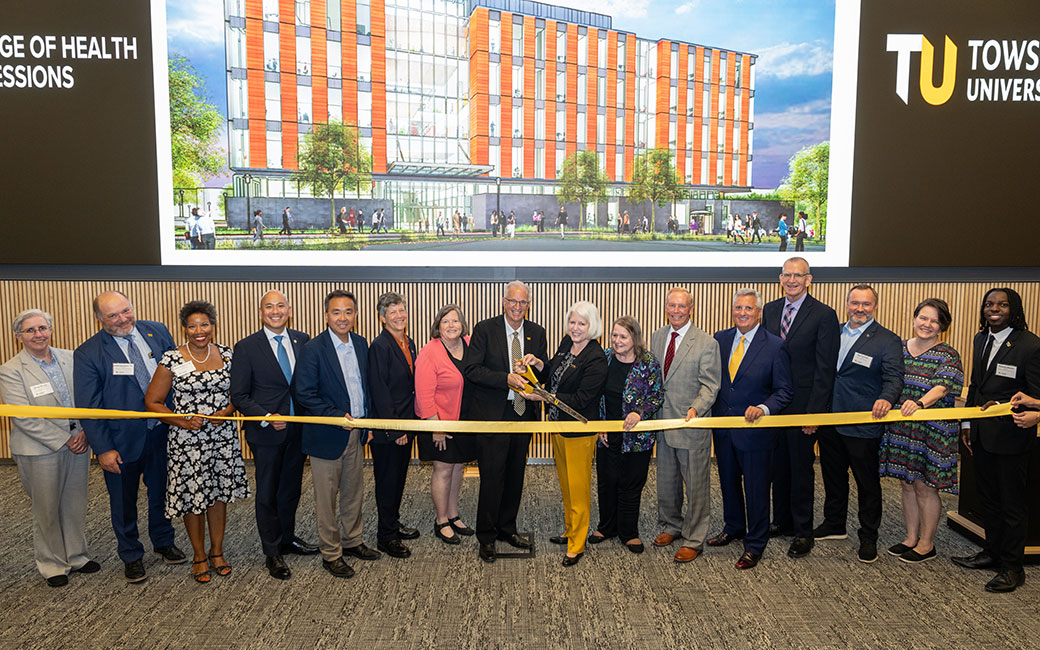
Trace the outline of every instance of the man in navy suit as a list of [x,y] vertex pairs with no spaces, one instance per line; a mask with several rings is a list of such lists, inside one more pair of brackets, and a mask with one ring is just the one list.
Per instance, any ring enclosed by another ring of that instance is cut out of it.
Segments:
[[[848,321],[841,327],[832,402],[833,412],[871,411],[874,418],[883,418],[900,397],[903,385],[904,367],[902,343],[898,336],[878,324],[874,319],[878,293],[869,285],[860,283],[850,290],[847,297]],[[879,446],[884,424],[875,423],[854,426],[821,427],[819,432],[820,462],[825,491],[824,520],[814,531],[815,540],[845,539],[849,492],[848,471],[852,470],[859,496],[859,561],[869,563],[877,559],[876,546],[882,511],[882,496],[879,475]]]
[[271,416],[271,420],[261,422],[249,421],[244,423],[245,437],[254,458],[256,489],[255,507],[257,526],[270,576],[284,581],[292,576],[283,558],[286,553],[305,555],[317,554],[318,549],[295,535],[296,512],[300,501],[304,458],[301,448],[302,424],[277,421],[278,415],[296,415],[291,399],[291,385],[294,367],[304,345],[310,338],[307,334],[287,327],[293,311],[283,292],[271,290],[261,298],[259,310],[263,328],[235,344],[231,372],[231,399],[240,412],[247,416]]
[[[768,332],[781,338],[789,355],[793,387],[792,400],[779,414],[828,413],[830,409],[839,343],[839,328],[835,311],[807,293],[813,278],[808,262],[800,257],[793,257],[784,262],[779,278],[785,296],[766,304],[763,310],[762,325]],[[793,535],[787,555],[796,558],[808,555],[813,547],[814,466],[817,427],[789,427],[780,430],[773,465],[773,516],[769,534]]]
[[[174,529],[164,513],[167,478],[167,425],[152,419],[128,419],[124,420],[82,420],[86,436],[102,468],[110,498],[111,517],[126,580],[135,583],[148,578],[143,563],[144,550],[138,535],[137,512],[138,490],[142,477],[147,488],[149,537],[155,551],[168,565],[186,562],[186,556],[175,545]],[[162,353],[175,348],[171,334],[163,324],[151,321],[137,321],[132,304],[125,295],[116,290],[99,294],[93,301],[94,314],[103,328],[76,349],[74,355],[74,379],[75,403],[78,408],[92,408],[145,411],[144,396]]]
[[[734,295],[732,307],[734,327],[714,333],[721,353],[723,366],[722,379],[713,409],[713,416],[742,416],[750,424],[765,415],[779,413],[789,402],[793,393],[788,356],[781,339],[761,327],[761,296],[754,289],[739,289]],[[736,539],[744,538],[744,552],[736,563],[736,569],[749,569],[756,566],[767,544],[769,524],[769,490],[776,433],[774,428],[714,429],[713,436],[722,493],[725,524],[722,533],[705,541],[710,546],[724,546]]]
[[[323,567],[334,576],[349,578],[355,573],[342,557],[346,553],[363,560],[377,560],[381,554],[362,543],[363,457],[364,431],[353,427],[307,423],[302,427],[302,452],[311,456],[311,470],[315,491],[315,506],[320,550],[323,557]],[[368,345],[366,339],[351,331],[357,319],[357,305],[353,293],[337,289],[329,293],[324,301],[327,330],[316,336],[303,346],[294,374],[293,394],[301,415],[352,419],[366,417],[372,409],[368,381]]]

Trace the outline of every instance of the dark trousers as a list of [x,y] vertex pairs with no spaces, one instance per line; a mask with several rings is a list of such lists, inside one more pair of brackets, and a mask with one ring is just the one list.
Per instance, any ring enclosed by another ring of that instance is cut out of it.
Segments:
[[117,540],[117,552],[124,564],[143,558],[144,549],[139,539],[137,506],[139,486],[142,478],[147,489],[148,515],[148,532],[153,548],[173,545],[175,537],[173,526],[164,513],[167,479],[167,427],[161,423],[149,432],[140,458],[132,462],[123,462],[120,466],[121,474],[103,472],[109,494],[112,524]]
[[300,500],[304,458],[301,449],[301,424],[288,423],[284,441],[277,445],[249,445],[254,459],[256,484],[255,495],[255,508],[257,528],[261,540],[263,552],[267,556],[281,555],[281,546],[290,544],[294,539],[297,508]]
[[375,495],[378,517],[377,541],[384,542],[399,539],[400,520],[399,515],[411,453],[412,445],[410,440],[407,445],[399,445],[394,442],[371,444],[370,448],[372,456],[375,485]]
[[796,252],[805,250],[804,245],[804,240],[807,235],[800,233],[796,237],[796,245],[795,250]]
[[858,532],[860,541],[877,541],[882,511],[882,497],[879,473],[879,438],[858,438],[839,434],[833,427],[821,427],[819,434],[821,472],[825,488],[824,525],[840,530],[846,530],[849,494],[848,472],[850,468],[857,485],[860,528]]
[[623,542],[639,537],[638,525],[641,494],[646,483],[652,451],[622,453],[622,433],[610,433],[608,437],[608,447],[598,447],[596,452],[597,474],[597,491],[599,506],[599,523],[596,529],[606,537],[618,536]]
[[973,445],[977,487],[985,530],[984,548],[992,556],[998,559],[1003,568],[1019,572],[1023,570],[1024,551],[1027,535],[1028,516],[1027,473],[1031,452],[1013,455],[995,454],[986,451],[977,440]]
[[788,250],[788,238],[786,235],[782,235],[780,238],[779,252],[783,252]]
[[777,437],[778,443],[774,456],[772,493],[773,505],[773,523],[777,525],[783,534],[793,533],[794,537],[811,538],[813,529],[814,482],[814,468],[816,435],[805,435],[799,427],[781,429]]
[[[521,501],[527,454],[532,434],[512,434],[494,433],[490,434],[475,434],[478,454],[477,459],[480,476],[476,526],[476,536],[481,544],[492,544],[498,537],[517,533],[516,521]],[[501,420],[514,421],[523,419],[515,413],[512,402],[505,401]],[[528,401],[526,415],[533,414],[538,404]]]
[[773,448],[744,450],[734,445],[727,429],[716,429],[713,435],[723,503],[724,532],[730,535],[744,534],[744,550],[759,555],[763,553],[768,541],[769,513],[769,489],[773,456]]

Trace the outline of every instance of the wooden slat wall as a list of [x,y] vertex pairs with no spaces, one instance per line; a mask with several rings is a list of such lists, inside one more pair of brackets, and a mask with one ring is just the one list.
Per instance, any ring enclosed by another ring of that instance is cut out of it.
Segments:
[[[284,291],[294,308],[294,327],[313,334],[324,329],[322,298],[335,287],[355,292],[359,305],[358,332],[370,340],[380,332],[375,306],[379,295],[387,291],[398,291],[409,302],[410,332],[419,348],[428,341],[431,318],[441,306],[452,301],[462,306],[470,323],[499,313],[504,283],[439,283],[435,282],[377,283],[300,282],[277,285],[245,282],[196,282],[0,281],[0,314],[6,330],[14,315],[25,308],[41,308],[53,315],[55,323],[53,346],[72,349],[98,330],[90,308],[93,297],[104,290],[118,289],[130,296],[139,318],[166,322],[178,341],[184,340],[176,317],[180,306],[192,299],[213,301],[218,310],[217,342],[230,345],[259,327],[258,302],[262,294],[273,287]],[[590,300],[600,308],[605,325],[604,343],[609,344],[609,324],[620,315],[633,315],[643,324],[646,334],[665,323],[663,308],[665,293],[671,285],[664,283],[559,283],[532,283],[531,319],[547,327],[551,353],[563,335],[565,311],[576,300]],[[950,304],[954,319],[947,340],[964,356],[969,356],[971,340],[977,331],[981,296],[992,284],[968,283],[905,283],[876,283],[880,296],[877,320],[904,338],[911,334],[912,308],[925,297],[941,297]],[[782,295],[776,283],[704,283],[686,286],[694,296],[694,324],[710,333],[730,326],[729,306],[733,292],[742,285],[758,289],[767,301]],[[812,295],[835,308],[842,318],[848,283],[816,283]],[[1040,283],[1008,283],[1023,296],[1028,320],[1036,324],[1040,298]],[[531,458],[551,458],[548,436],[539,434],[532,443]],[[0,336],[0,359],[7,360],[20,349],[13,334]],[[0,458],[10,458],[8,443],[9,423],[5,417],[0,424]]]

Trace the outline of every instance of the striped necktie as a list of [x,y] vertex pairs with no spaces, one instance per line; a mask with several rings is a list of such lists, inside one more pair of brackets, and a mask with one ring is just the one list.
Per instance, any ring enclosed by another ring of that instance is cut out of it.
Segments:
[[[520,392],[514,390],[513,403],[514,410],[518,415],[523,416],[526,410],[526,401],[522,396]],[[518,332],[514,331],[511,346],[511,357],[513,361],[522,359],[522,350],[518,336]]]

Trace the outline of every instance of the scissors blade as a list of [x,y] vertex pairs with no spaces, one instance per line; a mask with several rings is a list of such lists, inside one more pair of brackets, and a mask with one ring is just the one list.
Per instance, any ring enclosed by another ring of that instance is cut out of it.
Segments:
[[578,412],[558,399],[555,395],[538,386],[533,387],[534,392],[558,408],[582,423],[587,423],[588,419]]

